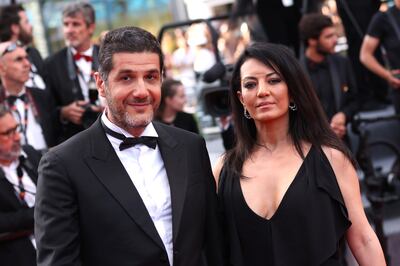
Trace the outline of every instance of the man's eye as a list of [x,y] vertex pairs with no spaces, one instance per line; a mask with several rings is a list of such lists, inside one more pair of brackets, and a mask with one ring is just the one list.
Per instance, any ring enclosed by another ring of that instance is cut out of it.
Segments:
[[131,80],[132,79],[128,76],[124,76],[120,78],[122,79],[120,80],[127,81]]
[[158,80],[158,75],[154,74],[148,74],[150,75],[146,75],[145,78],[148,80]]
[[247,89],[252,89],[256,87],[256,83],[254,82],[247,82],[243,84],[243,87]]

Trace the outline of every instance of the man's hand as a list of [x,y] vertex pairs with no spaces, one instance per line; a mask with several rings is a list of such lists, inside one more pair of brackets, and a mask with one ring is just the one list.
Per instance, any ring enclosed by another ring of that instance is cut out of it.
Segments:
[[336,134],[338,137],[342,139],[346,133],[346,117],[344,113],[342,112],[338,112],[332,117],[331,122],[330,124],[332,129]]
[[400,69],[396,69],[391,71],[391,75],[388,76],[387,80],[392,88],[395,89],[400,89]]
[[81,119],[85,109],[82,107],[88,103],[89,102],[80,100],[81,101],[76,101],[71,103],[71,104],[64,106],[61,109],[61,119],[64,119],[69,121],[75,124],[81,125],[82,123]]

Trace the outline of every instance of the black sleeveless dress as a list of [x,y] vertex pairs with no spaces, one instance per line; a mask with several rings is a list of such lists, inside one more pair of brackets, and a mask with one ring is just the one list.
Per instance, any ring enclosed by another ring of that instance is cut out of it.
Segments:
[[347,211],[331,165],[323,152],[320,148],[311,147],[297,174],[285,194],[277,210],[270,219],[266,219],[253,212],[246,203],[243,195],[238,177],[230,175],[228,170],[223,168],[220,178],[219,199],[224,225],[227,244],[229,248],[229,257],[230,265],[245,266],[308,266],[319,265],[340,266],[340,245],[344,239],[344,233],[351,224],[347,217]]

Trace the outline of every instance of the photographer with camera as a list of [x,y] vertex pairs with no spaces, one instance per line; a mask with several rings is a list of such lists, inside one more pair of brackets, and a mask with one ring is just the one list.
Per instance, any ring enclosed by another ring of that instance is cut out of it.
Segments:
[[95,29],[95,13],[93,7],[87,3],[75,2],[67,5],[64,9],[62,17],[63,21],[63,30],[65,41],[67,46],[50,57],[45,61],[46,79],[47,84],[53,96],[59,111],[62,127],[62,131],[59,142],[63,141],[86,128],[92,124],[102,110],[101,106],[95,105],[98,101],[97,90],[94,81],[93,73],[97,71],[98,61],[98,46],[92,44],[91,39]]
[[[387,10],[386,12],[378,12],[372,19],[361,47],[360,56],[360,60],[368,69],[387,81],[393,89],[393,101],[397,115],[400,114],[400,56],[399,58],[400,50],[400,0],[394,0],[395,5]],[[387,63],[386,61],[387,68],[384,66],[375,58],[374,53],[381,43],[386,53]]]

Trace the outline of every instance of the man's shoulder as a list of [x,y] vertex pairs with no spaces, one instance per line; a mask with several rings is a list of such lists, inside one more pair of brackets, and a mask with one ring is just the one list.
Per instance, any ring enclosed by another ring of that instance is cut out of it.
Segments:
[[154,121],[153,124],[157,132],[160,134],[160,130],[172,136],[178,141],[198,141],[202,139],[203,138],[199,135],[194,133],[177,127],[164,124],[160,122]]
[[101,141],[98,137],[94,132],[97,129],[92,129],[93,126],[89,128],[82,131],[78,133],[56,146],[51,148],[50,152],[57,155],[58,157],[65,158],[69,157],[79,159],[85,156],[90,149],[92,144],[92,140],[95,139],[98,145],[102,145]]
[[334,54],[329,55],[330,60],[331,60],[336,63],[341,65],[341,66],[346,64],[350,62],[348,58],[346,56],[336,53]]
[[67,47],[65,47],[46,58],[45,63],[47,65],[51,65],[55,64],[59,65],[60,61],[62,60],[66,60],[67,51]]

